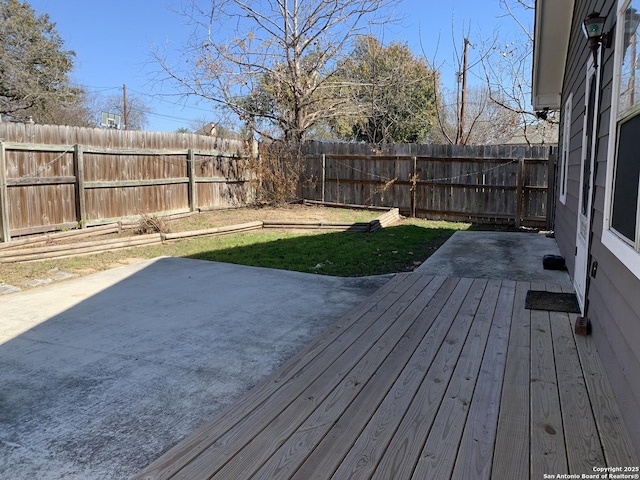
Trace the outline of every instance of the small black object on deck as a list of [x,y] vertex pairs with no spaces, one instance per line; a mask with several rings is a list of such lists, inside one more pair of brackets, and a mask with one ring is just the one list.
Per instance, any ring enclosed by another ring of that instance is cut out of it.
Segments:
[[566,270],[566,265],[564,257],[557,255],[545,255],[543,258],[543,268],[546,270]]

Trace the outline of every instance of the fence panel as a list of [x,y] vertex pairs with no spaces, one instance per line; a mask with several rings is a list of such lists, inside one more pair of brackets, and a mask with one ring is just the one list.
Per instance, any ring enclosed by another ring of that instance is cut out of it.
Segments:
[[423,218],[543,227],[549,223],[549,172],[554,150],[548,147],[403,145],[380,148],[364,145],[356,145],[346,154],[342,145],[320,142],[309,142],[305,151],[307,163],[306,180],[303,187],[303,197],[337,203],[397,207],[406,215],[412,214]]
[[106,223],[144,214],[169,214],[242,205],[250,195],[243,142],[224,140],[197,135],[150,132],[122,131],[73,127],[0,123],[0,239],[7,242],[12,236]]
[[221,152],[215,156],[200,154],[196,154],[193,162],[195,178],[197,185],[197,205],[203,209],[229,207],[245,205],[250,201],[250,192],[247,187],[249,175],[246,158],[233,154],[225,154]]
[[114,219],[147,213],[189,211],[186,151],[158,155],[155,151],[135,150],[116,150],[106,151],[101,147],[85,147],[83,154],[84,178],[84,191],[86,206],[86,215],[84,219],[89,225],[107,219]]
[[8,223],[11,230],[18,228],[28,231],[42,225],[53,224],[71,226],[77,224],[74,161],[73,147],[60,147],[53,151],[31,150],[4,148],[4,164],[7,188],[6,200],[8,213]]

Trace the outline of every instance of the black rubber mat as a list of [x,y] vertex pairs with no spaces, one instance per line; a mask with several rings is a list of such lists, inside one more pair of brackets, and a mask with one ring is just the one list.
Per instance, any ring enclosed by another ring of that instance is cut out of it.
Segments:
[[525,309],[575,313],[581,313],[581,311],[575,294],[571,293],[558,293],[542,291],[528,290],[525,305]]

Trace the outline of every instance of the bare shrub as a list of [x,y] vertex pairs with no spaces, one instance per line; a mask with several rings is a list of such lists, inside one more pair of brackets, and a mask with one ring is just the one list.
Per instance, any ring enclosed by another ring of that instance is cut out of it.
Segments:
[[255,193],[256,204],[271,205],[281,205],[299,199],[300,180],[304,170],[303,158],[299,147],[288,145],[283,142],[273,142],[261,145],[259,156],[250,158],[250,169],[254,174],[251,181],[252,188]]
[[154,215],[142,214],[140,219],[135,230],[136,235],[137,234],[166,233],[170,233],[170,228],[166,222],[161,218]]

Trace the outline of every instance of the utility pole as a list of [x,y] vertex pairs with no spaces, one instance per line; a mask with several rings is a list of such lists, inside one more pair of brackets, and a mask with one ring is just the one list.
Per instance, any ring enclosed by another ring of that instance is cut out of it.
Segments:
[[126,88],[126,84],[123,84],[123,114],[124,126],[124,130],[128,130],[128,116],[127,105]]
[[459,128],[457,138],[457,143],[463,145],[467,142],[464,137],[466,106],[466,93],[467,88],[466,84],[468,65],[468,49],[470,42],[468,38],[464,38],[463,61],[462,77],[461,98],[460,116],[459,123]]

